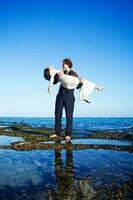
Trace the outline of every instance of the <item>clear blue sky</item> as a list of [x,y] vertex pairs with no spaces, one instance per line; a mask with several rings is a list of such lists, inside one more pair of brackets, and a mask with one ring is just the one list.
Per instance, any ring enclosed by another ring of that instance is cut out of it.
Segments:
[[54,65],[56,68],[61,69],[62,59],[68,57],[73,60],[74,70],[81,76],[104,86],[105,90],[99,93],[95,91],[91,96],[91,105],[78,100],[78,90],[75,91],[76,98],[74,116],[81,117],[133,116],[133,1],[131,0],[57,0],[0,0],[0,116],[48,116],[46,117],[54,116],[54,106],[56,94],[58,92],[59,84],[54,87],[51,96],[47,92],[48,82],[43,79],[43,68],[49,65]]

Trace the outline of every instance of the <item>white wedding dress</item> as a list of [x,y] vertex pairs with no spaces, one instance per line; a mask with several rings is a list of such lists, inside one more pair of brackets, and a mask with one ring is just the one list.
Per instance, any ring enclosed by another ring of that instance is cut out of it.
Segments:
[[[96,84],[88,80],[84,79],[84,81],[80,89],[79,94],[79,98],[80,100],[84,100],[89,103],[90,102],[89,97],[91,93],[92,93],[94,89],[98,89],[99,91],[103,89],[103,87],[99,86]],[[78,85],[80,82],[80,78],[69,75],[63,74],[60,76],[59,77],[59,81],[63,86],[64,88],[69,89],[75,89]],[[50,81],[50,85],[53,85],[54,79],[55,74],[61,72],[60,70],[52,69],[50,72],[51,77]]]

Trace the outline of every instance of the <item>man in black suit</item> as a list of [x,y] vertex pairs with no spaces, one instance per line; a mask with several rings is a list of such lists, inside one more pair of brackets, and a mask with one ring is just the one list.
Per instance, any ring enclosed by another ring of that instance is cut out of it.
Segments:
[[[74,89],[69,90],[63,87],[63,85],[60,85],[59,91],[56,97],[55,108],[55,133],[49,137],[52,138],[56,138],[61,135],[61,123],[63,108],[65,108],[66,120],[66,135],[65,139],[66,141],[70,141],[71,137],[72,128],[73,122],[73,115],[75,99],[74,94]],[[73,66],[71,59],[67,58],[65,60],[64,58],[62,65],[64,73],[73,76],[78,77],[77,73],[72,70],[72,66]],[[58,75],[59,77],[58,73],[55,77],[54,82],[55,85],[58,81]],[[77,88],[78,89],[81,87],[82,83],[80,83]]]

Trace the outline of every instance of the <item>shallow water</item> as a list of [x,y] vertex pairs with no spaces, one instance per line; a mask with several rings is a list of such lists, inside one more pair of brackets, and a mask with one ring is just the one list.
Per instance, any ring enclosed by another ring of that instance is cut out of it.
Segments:
[[[89,199],[97,195],[101,195],[102,190],[114,191],[113,184],[117,185],[117,187],[121,187],[125,182],[133,180],[133,154],[126,152],[120,152],[109,150],[77,150],[70,151],[61,150],[63,151],[51,150],[40,150],[23,152],[11,150],[0,150],[0,195],[1,199],[14,199],[12,200],[21,199],[27,199],[25,200],[34,199],[49,199],[48,196],[57,196],[57,199],[66,199],[65,195],[69,196],[72,200],[81,193]],[[99,190],[101,192],[96,192]]]
[[120,140],[116,140],[104,139],[75,139],[71,141],[73,142],[71,143],[76,144],[94,144],[98,145],[102,144],[113,145],[118,145],[127,146],[132,145],[132,143],[124,140],[125,141]]
[[10,136],[0,135],[0,146],[6,145],[10,145],[11,143],[20,141],[24,141],[24,139],[20,137],[16,137]]
[[5,128],[9,126],[1,125],[0,124],[0,128]]
[[[111,145],[130,146],[132,145],[132,142],[124,140],[125,141],[121,140],[117,140],[103,139],[72,139],[71,142],[73,144],[88,144],[103,145],[101,144]],[[52,141],[43,141],[45,142],[40,142],[43,143],[49,144],[53,144],[56,142]],[[65,141],[61,141],[61,144],[65,144]]]

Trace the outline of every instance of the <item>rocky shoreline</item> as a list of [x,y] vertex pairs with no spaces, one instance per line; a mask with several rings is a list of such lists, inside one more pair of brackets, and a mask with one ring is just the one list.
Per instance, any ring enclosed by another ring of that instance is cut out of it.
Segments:
[[[31,127],[26,124],[16,124],[6,127],[0,127],[0,135],[3,135],[13,137],[11,136],[21,137],[25,140],[23,141],[14,142],[9,145],[4,145],[0,146],[0,149],[11,149],[24,151],[28,150],[32,150],[39,149],[37,150],[50,149],[55,149],[59,150],[64,149],[78,150],[85,149],[101,149],[110,150],[123,151],[127,151],[131,153],[133,152],[133,135],[130,134],[125,132],[121,132],[101,131],[92,131],[87,134],[87,136],[80,136],[76,133],[77,131],[78,130],[74,130],[72,136],[72,140],[75,139],[106,139],[126,141],[130,141],[131,145],[126,146],[120,145],[99,144],[75,144],[69,143],[63,144],[60,142],[65,140],[64,139],[65,133],[63,129],[62,136],[58,140],[54,139],[54,143],[47,143],[51,141],[49,137],[53,132],[54,134],[54,130],[49,128],[35,128]],[[47,142],[46,143],[42,143],[45,142]]]

